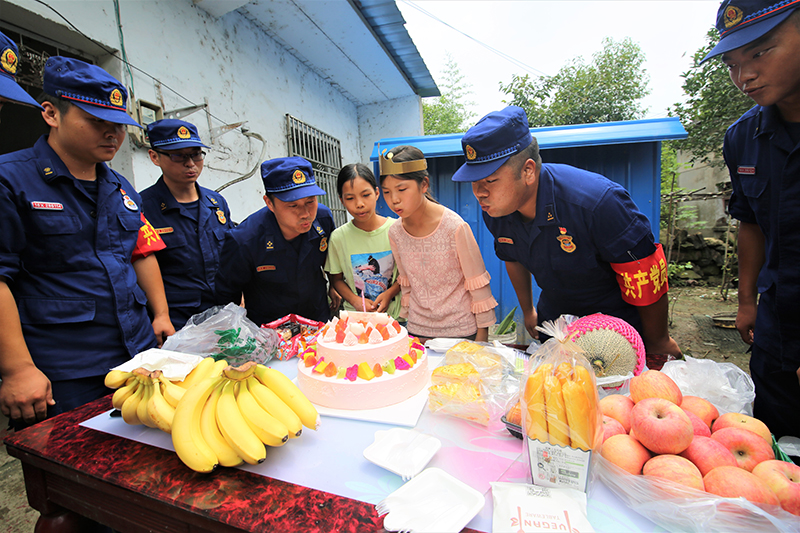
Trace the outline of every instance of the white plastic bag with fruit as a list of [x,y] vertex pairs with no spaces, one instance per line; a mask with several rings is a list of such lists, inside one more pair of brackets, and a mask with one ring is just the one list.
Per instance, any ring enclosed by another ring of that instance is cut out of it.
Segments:
[[800,483],[800,466],[779,460],[774,454],[772,434],[764,423],[744,413],[729,412],[722,415],[715,405],[703,397],[685,394],[699,390],[685,391],[665,372],[650,370],[630,380],[630,396],[613,395],[603,398],[599,405],[604,421],[604,440],[596,471],[600,479],[632,509],[669,530],[705,532],[800,531]]
[[521,385],[520,398],[526,456],[533,485],[574,489],[587,492],[592,482],[593,455],[597,452],[602,441],[602,421],[598,405],[598,395],[595,375],[580,346],[570,341],[567,335],[568,319],[562,316],[558,320],[545,322],[539,329],[550,337],[529,361]]

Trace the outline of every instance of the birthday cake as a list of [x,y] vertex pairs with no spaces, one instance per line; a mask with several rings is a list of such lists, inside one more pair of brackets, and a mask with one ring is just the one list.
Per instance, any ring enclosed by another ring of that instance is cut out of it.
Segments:
[[339,317],[334,318],[318,331],[315,344],[309,344],[298,363],[297,383],[300,389],[313,404],[338,409],[355,410],[380,408],[399,403],[415,395],[428,385],[429,377],[427,356],[423,346],[409,337],[407,330],[386,313],[364,313],[342,311]]

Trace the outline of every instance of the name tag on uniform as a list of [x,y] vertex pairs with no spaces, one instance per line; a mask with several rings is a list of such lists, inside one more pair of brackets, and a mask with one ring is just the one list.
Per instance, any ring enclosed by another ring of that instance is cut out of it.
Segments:
[[173,227],[165,227],[163,228],[155,228],[155,232],[158,234],[164,234],[171,233],[175,232]]
[[36,210],[53,210],[60,211],[64,209],[63,204],[55,202],[32,201],[31,204],[32,208]]
[[505,237],[502,237],[498,238],[498,243],[505,244],[509,244],[513,245],[514,244],[512,239],[510,238]]
[[754,166],[739,166],[737,169],[738,174],[741,175],[755,175],[756,173],[756,167]]
[[277,268],[273,265],[262,265],[257,267],[257,272],[269,271],[273,271]]

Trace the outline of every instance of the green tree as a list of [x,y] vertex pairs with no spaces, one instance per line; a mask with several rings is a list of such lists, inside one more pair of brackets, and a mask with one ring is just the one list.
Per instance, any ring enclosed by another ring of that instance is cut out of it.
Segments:
[[686,103],[676,103],[670,111],[680,118],[688,134],[687,138],[677,142],[677,147],[689,153],[691,157],[691,162],[700,162],[719,167],[723,166],[722,149],[725,132],[743,113],[753,106],[754,102],[735,87],[729,78],[727,67],[717,57],[700,65],[701,60],[718,43],[718,32],[712,28],[706,35],[707,44],[694,53],[692,67],[682,75],[684,79],[683,90],[687,97]]
[[617,42],[610,38],[604,38],[602,51],[594,53],[591,64],[586,64],[581,56],[573,59],[554,76],[543,76],[533,79],[528,75],[514,75],[508,84],[500,83],[500,90],[511,97],[507,104],[520,106],[526,111],[531,127],[616,121],[641,118],[645,113],[640,100],[650,92],[647,86],[649,77],[642,67],[645,57],[638,44],[632,42],[630,38]]
[[423,113],[424,134],[429,135],[464,132],[470,127],[469,121],[476,115],[468,109],[475,103],[467,100],[471,92],[469,84],[465,82],[465,77],[452,57],[448,54],[443,76],[443,80],[439,85],[442,96],[424,99],[422,103]]

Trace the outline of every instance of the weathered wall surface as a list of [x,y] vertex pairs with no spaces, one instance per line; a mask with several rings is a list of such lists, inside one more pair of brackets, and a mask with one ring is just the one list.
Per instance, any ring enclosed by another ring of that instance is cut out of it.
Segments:
[[[212,141],[209,129],[244,121],[249,130],[262,136],[267,142],[265,159],[288,155],[285,115],[290,114],[341,141],[343,162],[368,161],[373,143],[377,138],[419,134],[421,130],[420,98],[416,96],[360,107],[271,38],[253,22],[234,11],[216,19],[187,0],[121,1],[119,13],[128,61],[149,75],[132,68],[130,74],[117,59],[100,52],[98,47],[71,29],[61,18],[46,7],[30,0],[2,0],[0,17],[11,23],[68,44],[97,58],[97,63],[129,86],[133,85],[136,98],[160,104],[167,111],[207,102],[211,117],[201,110],[184,118],[196,125],[204,142],[211,146],[200,181],[202,185],[213,189],[245,173],[260,163],[261,143],[233,130]],[[76,0],[68,2],[56,2],[52,5],[82,32],[108,49],[122,50],[113,1]],[[135,145],[129,140],[111,165],[128,177],[139,191],[154,183],[160,173],[149,160],[146,149]],[[231,206],[233,220],[240,221],[263,205],[260,172],[251,178],[225,189],[223,193]]]

